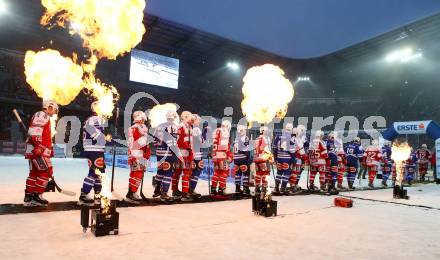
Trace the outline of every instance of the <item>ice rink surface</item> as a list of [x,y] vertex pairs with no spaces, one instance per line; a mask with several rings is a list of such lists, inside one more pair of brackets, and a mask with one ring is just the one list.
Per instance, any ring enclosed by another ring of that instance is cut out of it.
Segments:
[[[252,215],[250,200],[152,207],[120,208],[120,235],[96,238],[89,232],[83,235],[79,211],[6,215],[0,216],[0,228],[3,234],[0,238],[0,259],[42,259],[46,258],[79,259],[253,259],[434,259],[440,259],[440,210],[429,209],[354,199],[354,207],[350,209],[332,207],[333,197],[310,195],[293,197],[277,197],[279,215],[271,219]],[[0,157],[0,187],[3,192],[0,203],[22,202],[24,183],[27,172],[26,161],[19,157]],[[343,194],[367,198],[423,205],[440,208],[440,185],[415,185],[407,190],[411,199],[407,201],[392,199],[392,190],[362,191]],[[86,160],[70,159],[54,159],[56,178],[64,187],[78,192],[87,170]],[[117,169],[116,188],[123,196],[126,191],[128,170]],[[46,197],[50,202],[77,199],[50,192]],[[150,174],[145,186],[146,194],[151,195]],[[206,184],[201,182],[200,189],[207,192]]]

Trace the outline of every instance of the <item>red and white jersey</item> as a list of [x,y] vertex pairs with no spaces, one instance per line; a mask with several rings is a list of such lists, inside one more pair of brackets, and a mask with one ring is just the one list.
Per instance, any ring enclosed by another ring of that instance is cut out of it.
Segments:
[[262,135],[261,135],[255,140],[254,147],[254,162],[263,162],[268,161],[271,155],[270,144],[271,141],[269,137]]
[[43,147],[44,151],[42,155],[44,157],[53,157],[52,150],[52,145],[51,124],[49,115],[42,111],[38,111],[40,112],[35,113],[32,118],[29,125],[28,133],[29,137],[26,143],[27,143],[26,151],[26,155],[31,155],[34,147],[38,146]]
[[326,160],[328,157],[328,155],[325,143],[320,139],[314,139],[310,145],[309,150],[309,157],[310,165],[315,166],[321,166],[326,164]]
[[128,154],[130,158],[141,159],[149,159],[151,153],[148,142],[148,129],[144,124],[136,123],[129,128],[128,135]]
[[182,156],[185,157],[191,156],[191,152],[193,143],[193,135],[192,126],[188,124],[183,122],[179,126],[177,133],[177,145],[180,150]]
[[378,166],[382,160],[382,154],[380,148],[376,146],[370,146],[365,150],[364,154],[365,162],[367,166]]
[[227,159],[231,160],[230,143],[230,135],[229,131],[226,131],[220,128],[218,128],[214,131],[213,136],[213,142],[212,157],[214,161],[224,160]]
[[337,155],[338,159],[338,163],[346,164],[346,157],[345,153],[343,149],[338,149]]
[[419,163],[428,163],[431,159],[431,152],[429,150],[423,149],[418,149],[416,152],[416,156],[418,164]]

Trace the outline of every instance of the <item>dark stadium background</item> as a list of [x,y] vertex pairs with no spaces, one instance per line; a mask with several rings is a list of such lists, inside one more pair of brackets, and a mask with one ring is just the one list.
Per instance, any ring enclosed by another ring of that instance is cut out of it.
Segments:
[[[298,82],[295,87],[295,96],[289,107],[288,116],[298,117],[329,116],[356,116],[362,124],[364,118],[375,115],[384,116],[389,124],[395,121],[422,120],[430,119],[440,121],[439,78],[440,67],[437,61],[440,57],[440,13],[407,25],[374,38],[321,57],[310,59],[293,59],[282,57],[205,32],[174,23],[152,15],[144,17],[147,32],[142,43],[136,48],[143,50],[180,59],[179,90],[168,89],[129,81],[129,53],[115,61],[102,61],[98,66],[97,74],[104,82],[116,85],[121,95],[119,106],[123,107],[128,98],[134,93],[141,91],[148,92],[157,98],[159,102],[174,102],[180,105],[182,109],[221,118],[225,107],[229,106],[234,108],[234,123],[242,117],[240,103],[242,99],[241,88],[241,80],[247,68],[266,63],[276,64],[285,70],[290,80],[294,83],[299,76],[307,75],[311,78],[311,82]],[[83,56],[80,37],[72,37],[64,30],[56,28],[49,31],[39,26],[39,18],[44,11],[38,1],[29,1],[24,5],[14,5],[12,10],[22,18],[0,23],[0,141],[18,141],[23,139],[17,123],[12,119],[11,109],[17,107],[26,120],[40,107],[41,102],[25,82],[23,60],[25,51],[46,48],[54,48],[62,51],[66,55],[74,51]],[[387,64],[382,61],[388,52],[405,45],[413,45],[423,50],[423,57],[419,62],[400,65]],[[89,113],[89,101],[82,93],[72,104],[61,109],[61,115],[78,115],[82,121]],[[226,69],[225,64],[232,59],[241,65],[241,71],[232,72]],[[425,136],[415,136],[411,143],[431,142]],[[153,104],[139,102],[135,108],[142,109],[151,108]]]

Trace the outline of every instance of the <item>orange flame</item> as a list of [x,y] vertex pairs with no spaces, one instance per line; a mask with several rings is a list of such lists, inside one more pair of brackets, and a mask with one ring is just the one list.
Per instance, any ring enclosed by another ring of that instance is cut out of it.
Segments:
[[145,0],[107,0],[103,1],[95,0],[42,0],[42,5],[46,8],[45,13],[41,19],[41,24],[46,26],[54,24],[64,27],[70,25],[69,30],[71,34],[78,34],[83,40],[83,46],[90,51],[90,57],[87,62],[77,65],[75,59],[64,58],[57,51],[49,50],[36,53],[28,51],[26,61],[27,81],[42,99],[51,98],[61,105],[66,105],[72,102],[82,89],[86,89],[86,92],[98,100],[97,113],[104,116],[111,116],[116,102],[119,98],[119,94],[114,86],[103,84],[95,76],[96,66],[100,58],[116,59],[120,55],[127,53],[139,43],[146,31],[143,23]]
[[90,50],[100,58],[116,59],[118,55],[128,52],[140,42],[146,30],[143,23],[145,5],[145,0],[46,0],[42,0],[42,5],[47,9],[41,20],[41,25],[48,25],[54,22],[63,28],[70,24],[69,32],[72,34],[78,34],[84,41],[83,46]]
[[284,76],[285,74],[283,70],[277,66],[270,64],[264,64],[266,65],[254,67],[248,70],[243,80],[244,84],[242,90],[244,98],[241,104],[243,113],[249,122],[256,122],[264,124],[270,123],[275,117],[282,119],[286,115],[289,102],[293,99],[294,91],[292,83]]
[[396,165],[396,174],[397,172],[396,181],[397,183],[402,184],[404,177],[403,175],[404,173],[402,169],[403,166],[403,162],[408,159],[411,153],[411,148],[407,142],[403,142],[399,143],[394,143],[392,147],[392,153],[391,158],[395,161]]
[[83,70],[81,66],[75,64],[76,58],[71,59],[62,56],[58,51],[49,49],[39,52],[27,51],[25,57],[25,70],[26,80],[39,97],[41,97],[44,101],[50,99],[61,105],[67,105],[72,102],[83,88]]

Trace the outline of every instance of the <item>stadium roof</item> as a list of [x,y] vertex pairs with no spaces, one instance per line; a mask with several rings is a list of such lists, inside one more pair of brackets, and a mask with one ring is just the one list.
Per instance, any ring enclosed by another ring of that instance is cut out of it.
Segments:
[[159,0],[149,0],[146,11],[151,14],[182,24],[208,32],[290,58],[306,58],[317,57],[328,54],[374,37],[436,13],[440,11],[440,0],[366,0],[362,1],[344,0],[331,1],[327,0],[279,0],[275,1],[235,0],[210,1],[202,0],[169,1]]

